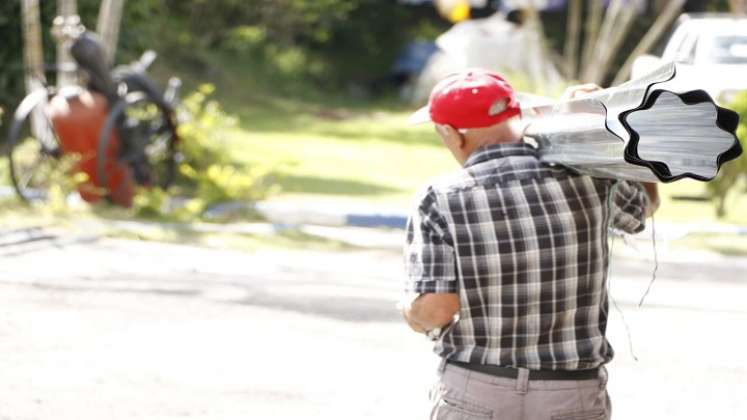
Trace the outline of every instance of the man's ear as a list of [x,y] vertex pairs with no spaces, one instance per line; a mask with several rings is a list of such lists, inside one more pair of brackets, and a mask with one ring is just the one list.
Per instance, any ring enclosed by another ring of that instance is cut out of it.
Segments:
[[461,149],[465,146],[465,140],[463,136],[453,127],[449,125],[444,124],[440,124],[436,126],[442,138],[445,142],[447,141]]

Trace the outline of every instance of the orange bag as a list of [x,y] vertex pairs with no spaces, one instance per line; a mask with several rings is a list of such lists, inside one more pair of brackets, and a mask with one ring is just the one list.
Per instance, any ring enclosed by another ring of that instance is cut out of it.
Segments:
[[128,166],[117,161],[119,141],[116,133],[113,133],[107,149],[105,165],[107,184],[104,189],[97,173],[97,152],[100,133],[107,117],[108,109],[106,98],[98,93],[86,92],[70,96],[57,95],[50,100],[47,112],[57,134],[63,155],[75,154],[80,157],[75,168],[76,172],[83,172],[88,176],[88,180],[79,186],[78,191],[85,201],[95,203],[108,194],[113,203],[127,207],[132,205],[134,191],[132,172]]

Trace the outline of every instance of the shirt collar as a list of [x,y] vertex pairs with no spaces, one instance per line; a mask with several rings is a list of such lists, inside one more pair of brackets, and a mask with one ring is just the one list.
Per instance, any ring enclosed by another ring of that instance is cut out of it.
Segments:
[[490,160],[512,156],[525,156],[529,155],[536,156],[536,149],[531,145],[521,142],[522,143],[500,144],[496,144],[484,146],[477,149],[470,155],[464,164],[465,168]]

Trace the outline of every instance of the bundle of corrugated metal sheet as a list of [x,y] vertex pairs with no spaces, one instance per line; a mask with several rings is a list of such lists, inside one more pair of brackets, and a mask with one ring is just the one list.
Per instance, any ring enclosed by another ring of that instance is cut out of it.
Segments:
[[543,161],[567,166],[592,176],[652,182],[669,182],[684,178],[706,181],[714,178],[722,164],[739,156],[743,152],[735,134],[739,117],[735,112],[717,105],[705,91],[692,89],[678,82],[675,64],[669,63],[647,76],[616,87],[599,91],[583,98],[557,103],[536,105],[528,104],[522,108],[524,118],[528,123],[526,135],[537,143]]

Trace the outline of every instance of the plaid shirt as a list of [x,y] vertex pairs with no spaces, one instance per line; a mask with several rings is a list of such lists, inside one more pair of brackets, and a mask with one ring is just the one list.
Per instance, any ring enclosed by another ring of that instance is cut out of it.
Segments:
[[608,264],[608,225],[632,234],[643,230],[647,197],[640,184],[593,178],[541,163],[531,145],[519,144],[486,146],[471,154],[462,170],[429,186],[421,196],[408,223],[405,256],[408,279],[406,288],[409,293],[458,293],[461,305],[457,320],[448,326],[435,342],[435,353],[450,360],[534,369],[575,370],[595,368],[612,359],[613,351],[605,336],[608,308],[606,276]]

